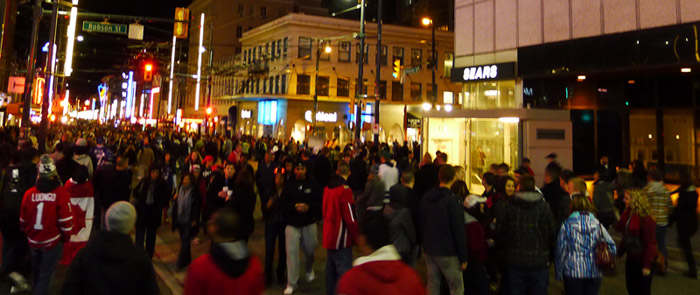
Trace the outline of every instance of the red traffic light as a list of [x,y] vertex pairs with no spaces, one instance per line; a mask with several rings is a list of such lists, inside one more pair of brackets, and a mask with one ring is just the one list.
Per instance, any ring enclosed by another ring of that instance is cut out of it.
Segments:
[[147,64],[146,64],[144,68],[146,69],[144,70],[149,72],[152,71],[153,67],[154,66],[150,63],[149,63]]

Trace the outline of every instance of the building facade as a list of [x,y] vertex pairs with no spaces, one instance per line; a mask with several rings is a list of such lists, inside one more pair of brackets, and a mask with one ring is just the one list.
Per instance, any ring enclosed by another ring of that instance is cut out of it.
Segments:
[[[355,118],[350,108],[351,101],[357,96],[358,61],[361,57],[359,41],[353,37],[359,30],[359,22],[348,20],[297,14],[290,14],[244,33],[242,40],[242,53],[221,67],[228,69],[228,74],[214,77],[212,102],[217,116],[224,117],[235,133],[273,137],[283,139],[293,138],[302,141],[308,138],[313,124],[313,96],[319,97],[316,117],[316,134],[328,140],[335,140],[342,144],[349,142],[353,134]],[[380,141],[420,140],[420,126],[421,103],[432,100],[431,70],[427,68],[431,47],[431,31],[427,29],[384,25],[382,32],[382,47],[379,60],[381,67],[379,88],[380,104],[378,132]],[[367,94],[362,112],[362,138],[371,138],[374,116],[376,71],[378,52],[376,42],[377,29],[375,24],[367,24],[364,60],[363,94]],[[448,79],[452,63],[453,33],[436,32],[436,49],[438,57],[436,72],[438,101],[452,103],[460,88]],[[404,73],[393,78],[393,63],[398,60]],[[327,46],[331,53],[325,52]]]
[[[689,0],[609,0],[596,1],[576,0],[569,1],[537,0],[456,0],[455,5],[455,69],[460,70],[505,64],[513,69],[512,76],[494,78],[464,73],[460,79],[463,83],[462,92],[470,109],[494,111],[505,108],[528,112],[540,112],[538,118],[525,119],[521,117],[517,125],[521,138],[510,143],[520,145],[518,157],[510,160],[513,167],[522,156],[531,157],[536,175],[543,173],[545,155],[551,152],[559,153],[561,164],[579,174],[593,174],[600,156],[608,155],[613,166],[640,159],[649,165],[683,172],[697,166],[697,101],[700,82],[698,78],[697,27],[700,16],[700,2]],[[499,162],[504,156],[489,159],[489,152],[476,152],[473,148],[464,154],[471,158],[463,164],[478,168],[482,162]]]

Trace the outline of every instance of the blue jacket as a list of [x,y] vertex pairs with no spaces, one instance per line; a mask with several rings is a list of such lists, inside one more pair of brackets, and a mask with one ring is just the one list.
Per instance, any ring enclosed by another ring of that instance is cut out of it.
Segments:
[[563,276],[573,278],[601,278],[602,274],[596,264],[595,258],[596,244],[600,241],[607,243],[614,258],[616,254],[616,247],[615,243],[607,231],[591,213],[586,213],[574,212],[563,223],[558,236],[555,255],[556,261],[555,267],[557,280],[561,280]]

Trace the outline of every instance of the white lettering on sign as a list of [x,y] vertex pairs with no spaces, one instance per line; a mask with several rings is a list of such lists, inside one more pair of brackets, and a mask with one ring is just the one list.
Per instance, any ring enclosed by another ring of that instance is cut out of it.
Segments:
[[252,117],[252,111],[250,110],[242,110],[241,113],[241,118],[243,119],[247,119]]
[[[330,113],[326,113],[320,111],[316,113],[316,121],[323,122],[333,122],[331,123],[337,122],[337,114],[336,112]],[[304,116],[306,121],[311,122],[313,121],[312,115],[312,111],[311,110],[307,110]]]
[[498,74],[498,67],[495,65],[488,65],[484,66],[465,68],[463,74],[463,80],[468,81],[468,80],[489,79],[495,79]]

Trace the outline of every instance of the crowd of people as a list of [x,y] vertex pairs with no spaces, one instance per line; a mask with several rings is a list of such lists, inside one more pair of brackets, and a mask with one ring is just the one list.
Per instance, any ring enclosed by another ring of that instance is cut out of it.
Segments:
[[[314,264],[319,235],[326,253],[325,286],[325,294],[547,294],[552,266],[555,278],[563,282],[565,294],[598,294],[605,272],[615,271],[605,256],[625,256],[625,277],[629,294],[650,294],[653,274],[667,271],[666,231],[675,223],[688,266],[687,278],[698,276],[689,239],[697,230],[697,192],[690,177],[682,177],[675,209],[659,169],[646,170],[643,162],[636,161],[627,169],[615,169],[602,157],[590,191],[583,179],[562,168],[552,153],[542,177],[544,185],[539,188],[527,157],[516,170],[504,163],[481,167],[471,176],[464,167],[449,165],[447,153],[420,154],[418,145],[400,144],[311,146],[303,142],[255,138],[107,128],[82,125],[74,129],[51,129],[46,146],[39,148],[34,134],[23,134],[17,129],[0,130],[0,163],[0,225],[3,247],[0,275],[11,277],[17,290],[32,288],[35,294],[47,294],[54,269],[65,258],[71,264],[61,294],[159,294],[152,263],[157,232],[166,220],[181,237],[176,267],[187,271],[184,294],[259,294],[276,283],[285,286],[284,294],[294,294],[306,282],[315,280]],[[249,252],[248,241],[255,228],[254,214],[258,198],[264,221],[264,259]],[[192,259],[191,247],[205,235],[211,244],[208,254]],[[478,180],[485,190],[479,195],[470,193],[468,183]],[[427,285],[423,284],[414,266],[425,263]],[[608,230],[617,230],[623,238],[615,243]],[[94,206],[85,206],[80,199],[94,196]],[[73,246],[87,228],[89,238]],[[353,246],[362,255],[353,261]]]

